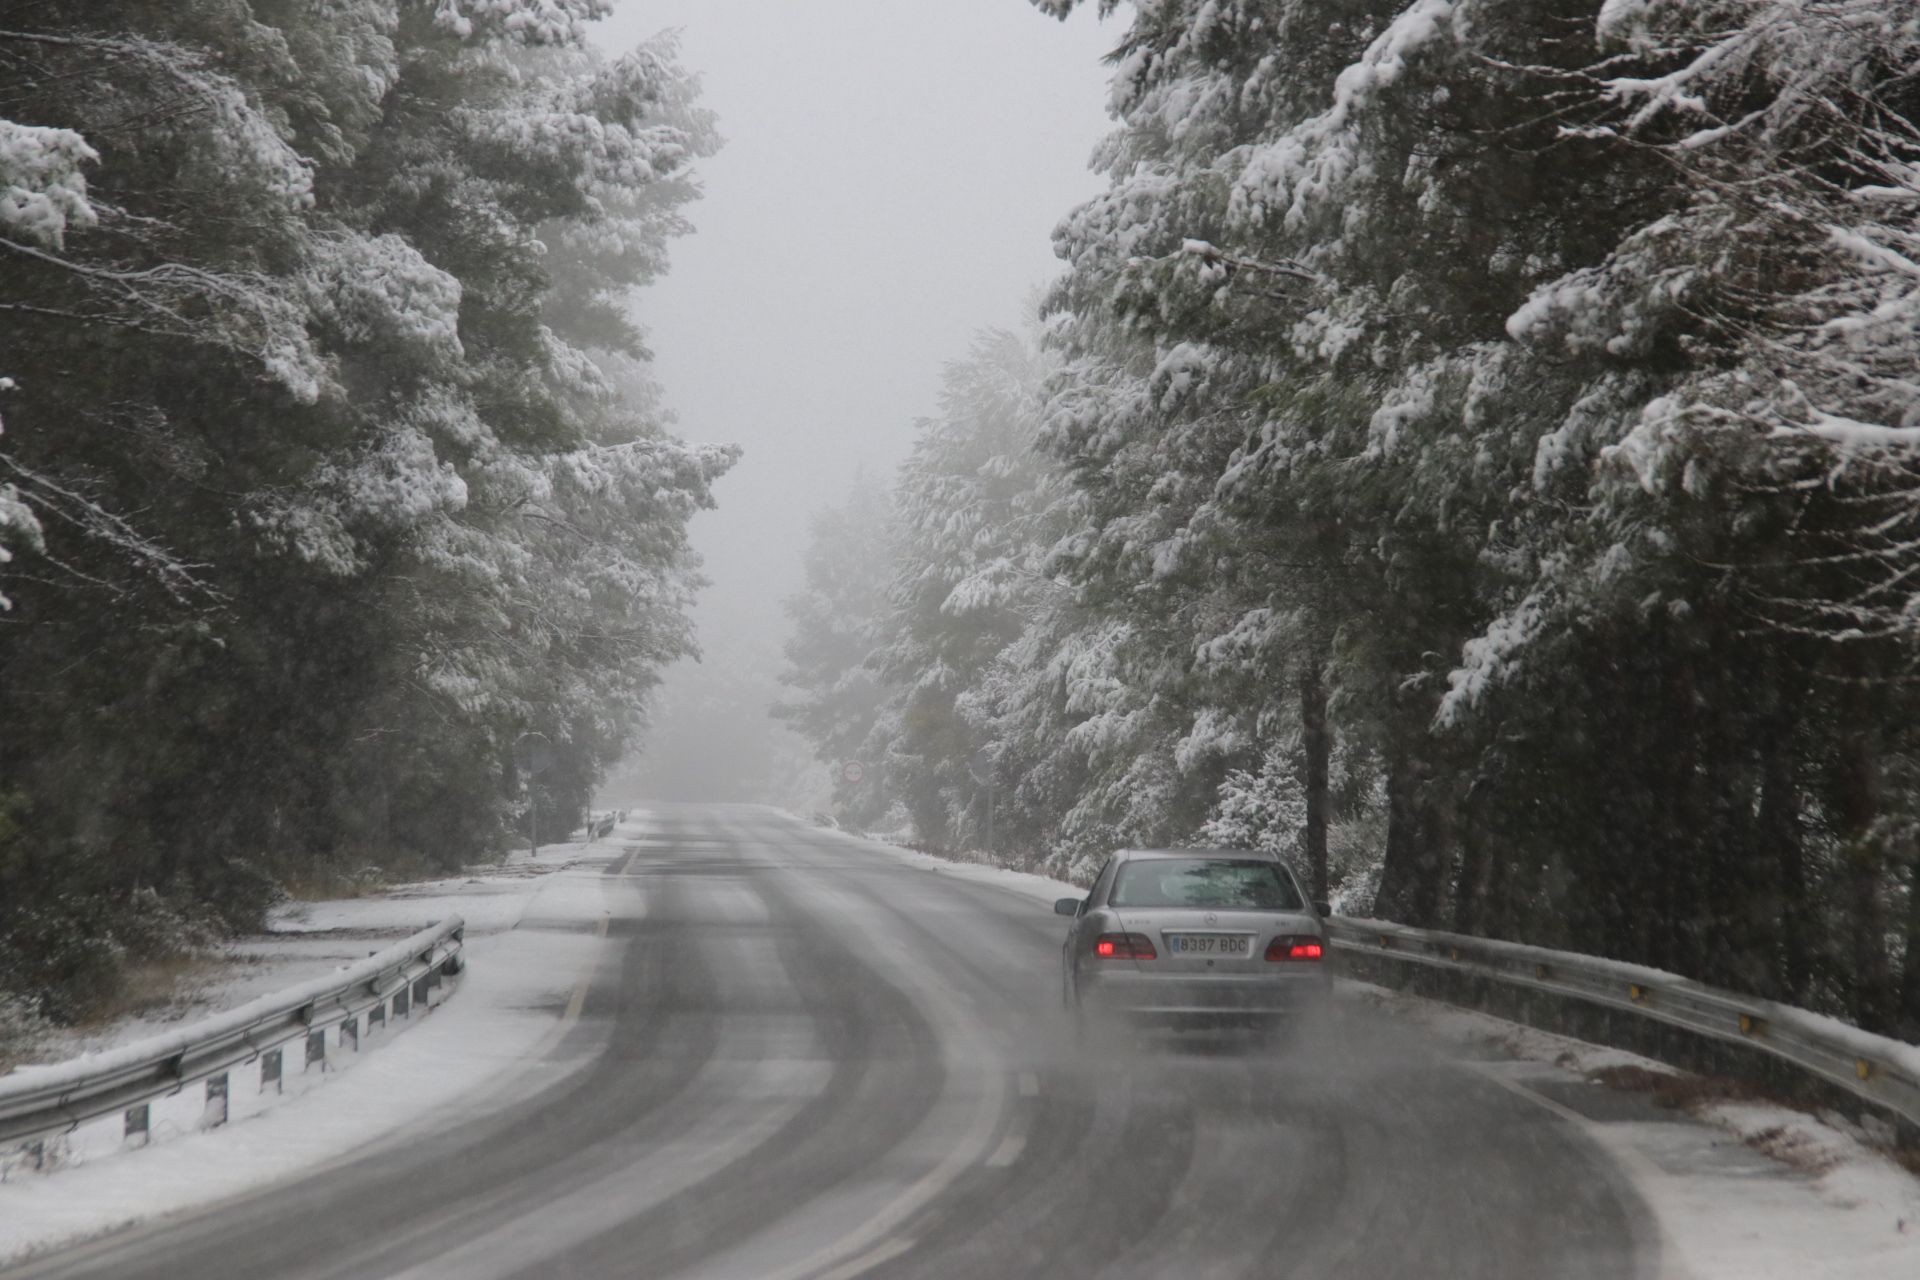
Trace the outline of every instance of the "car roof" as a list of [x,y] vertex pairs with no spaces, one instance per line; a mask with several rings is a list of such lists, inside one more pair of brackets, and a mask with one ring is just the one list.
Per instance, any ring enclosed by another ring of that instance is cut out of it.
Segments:
[[1282,861],[1276,854],[1263,850],[1208,847],[1204,848],[1161,849],[1123,849],[1116,851],[1115,857],[1125,860],[1141,860],[1187,858]]

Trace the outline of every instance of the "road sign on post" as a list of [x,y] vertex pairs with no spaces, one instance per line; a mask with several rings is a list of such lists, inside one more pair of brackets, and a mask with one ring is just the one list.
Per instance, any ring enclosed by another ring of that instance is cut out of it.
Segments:
[[512,749],[516,768],[525,776],[530,806],[530,856],[537,857],[538,846],[537,833],[537,795],[532,784],[533,779],[551,768],[554,760],[552,744],[546,736],[537,732],[523,733],[515,742]]
[[856,760],[844,763],[841,770],[841,777],[847,784],[857,786],[865,779],[865,765],[861,762]]

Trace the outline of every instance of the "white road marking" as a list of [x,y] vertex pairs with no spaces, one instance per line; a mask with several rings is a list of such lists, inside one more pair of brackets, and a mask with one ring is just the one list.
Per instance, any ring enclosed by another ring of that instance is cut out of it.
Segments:
[[1014,1164],[1024,1151],[1027,1140],[1026,1133],[1017,1131],[1007,1135],[986,1162],[988,1168],[1006,1168]]
[[825,1092],[832,1073],[831,1065],[818,1054],[809,1031],[781,1032],[749,1024],[725,1028],[719,1044],[675,1105],[701,1116],[695,1127],[639,1152],[631,1165],[609,1169],[605,1177],[557,1202],[519,1213],[505,1207],[498,1222],[463,1244],[395,1274],[391,1280],[493,1280],[540,1271],[567,1248],[615,1228],[743,1158],[776,1135],[809,1101]]
[[[863,1223],[791,1264],[761,1271],[756,1280],[817,1280],[836,1265],[852,1265],[851,1258],[867,1267],[879,1264],[868,1260],[913,1215],[984,1160],[1009,1099],[1005,1071],[990,1069],[969,1057],[967,1048],[991,1040],[990,1032],[942,978],[917,965],[900,965],[898,958],[915,954],[909,939],[883,924],[871,928],[856,939],[874,949],[880,962],[875,972],[887,972],[928,1018],[949,1071],[945,1096],[916,1135],[902,1145],[925,1141],[927,1135],[965,1115],[965,1128],[937,1148],[944,1153],[935,1166],[880,1207]],[[799,879],[797,894],[811,899],[803,908],[819,919],[868,919],[868,906],[847,893],[810,878]],[[768,846],[769,852],[787,852],[788,858],[780,869],[790,874],[803,871],[805,864],[791,856],[791,852]]]
[[900,1237],[882,1243],[872,1250],[820,1276],[817,1280],[850,1280],[869,1271],[882,1264],[911,1250],[917,1242],[912,1239]]

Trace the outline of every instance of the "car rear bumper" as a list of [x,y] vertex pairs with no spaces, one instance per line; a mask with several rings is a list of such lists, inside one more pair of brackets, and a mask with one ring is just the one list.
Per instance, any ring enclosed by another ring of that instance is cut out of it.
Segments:
[[1262,1019],[1298,1016],[1322,1009],[1331,995],[1331,981],[1325,971],[1278,973],[1269,971],[1232,975],[1198,974],[1151,974],[1135,970],[1114,970],[1082,974],[1079,986],[1081,1007],[1089,1012],[1143,1019],[1220,1018]]

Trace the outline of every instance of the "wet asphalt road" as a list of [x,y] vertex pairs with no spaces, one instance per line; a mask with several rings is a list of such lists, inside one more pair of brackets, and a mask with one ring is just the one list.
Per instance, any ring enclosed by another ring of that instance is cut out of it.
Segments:
[[1009,890],[943,876],[762,810],[694,807],[661,810],[658,828],[609,861],[610,946],[575,1027],[555,1050],[589,1064],[542,1091],[477,1108],[469,1120],[207,1212],[149,1226],[17,1270],[18,1277],[247,1278],[735,1277],[744,1280],[941,1277],[1354,1277],[1369,1280],[1594,1280],[1658,1275],[1647,1210],[1601,1150],[1569,1121],[1457,1061],[1460,1051],[1374,1015],[1347,1010],[1335,1044],[1073,1042],[1059,1010],[1058,953],[1064,927],[1044,906]]

